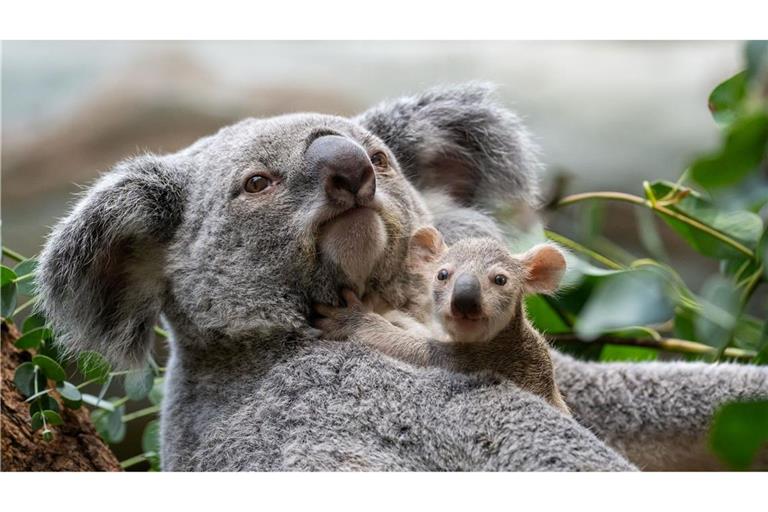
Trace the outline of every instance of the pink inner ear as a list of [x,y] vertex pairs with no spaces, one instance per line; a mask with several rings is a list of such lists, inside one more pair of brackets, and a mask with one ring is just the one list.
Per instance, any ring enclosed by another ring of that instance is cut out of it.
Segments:
[[428,226],[417,229],[413,234],[411,238],[410,245],[411,257],[423,261],[434,261],[444,252],[444,243],[441,235],[434,227]]
[[527,272],[527,288],[531,291],[543,293],[550,293],[556,291],[566,267],[566,261],[562,252],[554,246],[548,245],[541,245],[535,247],[528,252],[525,259]]

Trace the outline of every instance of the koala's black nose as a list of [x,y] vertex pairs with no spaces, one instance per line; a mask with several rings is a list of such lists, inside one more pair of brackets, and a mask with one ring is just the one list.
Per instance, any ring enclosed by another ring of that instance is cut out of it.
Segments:
[[482,294],[480,282],[474,275],[465,273],[458,276],[454,284],[451,300],[451,310],[454,315],[462,316],[473,319],[482,315]]
[[367,205],[374,197],[376,188],[374,169],[369,157],[363,148],[356,143],[344,137],[335,135],[327,135],[319,137],[313,141],[306,151],[305,156],[310,166],[318,175],[327,197],[334,203],[340,206],[350,207],[356,204],[363,206]]

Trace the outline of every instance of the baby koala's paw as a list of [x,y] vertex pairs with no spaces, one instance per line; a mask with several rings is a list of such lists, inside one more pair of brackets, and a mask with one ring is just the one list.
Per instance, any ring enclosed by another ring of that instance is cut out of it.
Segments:
[[315,311],[324,317],[315,321],[315,326],[322,331],[325,338],[337,340],[345,340],[353,336],[355,332],[364,321],[367,314],[372,313],[371,305],[363,302],[360,299],[352,290],[344,289],[341,293],[342,297],[346,303],[346,307],[335,307],[323,304],[315,304]]

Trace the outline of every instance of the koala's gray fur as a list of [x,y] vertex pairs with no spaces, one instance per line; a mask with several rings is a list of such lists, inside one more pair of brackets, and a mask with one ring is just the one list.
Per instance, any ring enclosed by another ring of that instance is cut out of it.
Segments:
[[[307,321],[312,301],[335,303],[339,287],[351,285],[343,264],[317,252],[318,229],[325,211],[316,180],[301,157],[311,138],[325,134],[341,134],[367,150],[386,150],[393,170],[377,178],[379,215],[386,227],[388,250],[373,255],[376,262],[366,287],[384,296],[396,309],[402,306],[392,283],[405,277],[401,270],[408,234],[414,227],[434,221],[418,191],[400,174],[398,161],[414,184],[423,189],[440,186],[468,209],[505,196],[534,200],[538,162],[517,119],[494,101],[485,87],[466,86],[436,90],[377,108],[355,119],[309,114],[245,120],[172,155],[139,157],[125,162],[103,177],[55,228],[39,260],[42,307],[70,352],[95,348],[117,362],[137,364],[149,350],[152,325],[161,313],[172,336],[162,419],[162,462],[165,470],[369,469],[630,470],[634,466],[592,433],[596,433],[641,466],[665,457],[685,434],[693,446],[706,436],[705,424],[716,405],[734,397],[768,396],[765,368],[720,365],[699,373],[686,365],[587,365],[556,355],[560,387],[581,425],[509,383],[497,383],[485,375],[469,376],[404,366],[359,345],[315,339]],[[266,196],[243,196],[242,181],[258,169],[274,173],[280,184]],[[654,455],[631,449],[637,436],[658,441]],[[718,381],[717,393],[689,392],[710,387],[713,379]],[[684,458],[662,461],[673,466]]]

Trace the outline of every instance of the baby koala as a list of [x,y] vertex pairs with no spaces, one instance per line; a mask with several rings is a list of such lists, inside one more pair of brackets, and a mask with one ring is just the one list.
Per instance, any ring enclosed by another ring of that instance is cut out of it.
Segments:
[[521,255],[514,255],[499,241],[488,238],[462,240],[448,248],[437,230],[432,227],[422,227],[411,236],[407,263],[412,271],[425,278],[428,290],[422,290],[431,300],[413,302],[425,305],[426,311],[387,311],[375,297],[362,301],[350,290],[341,291],[347,307],[316,306],[317,311],[325,317],[316,324],[331,339],[353,339],[369,345],[390,356],[415,365],[440,367],[463,372],[490,370],[506,376],[522,388],[541,396],[566,413],[570,413],[554,381],[554,370],[547,343],[526,318],[523,301],[526,292],[551,293],[556,290],[566,266],[564,255],[556,246],[548,244],[538,245]]

